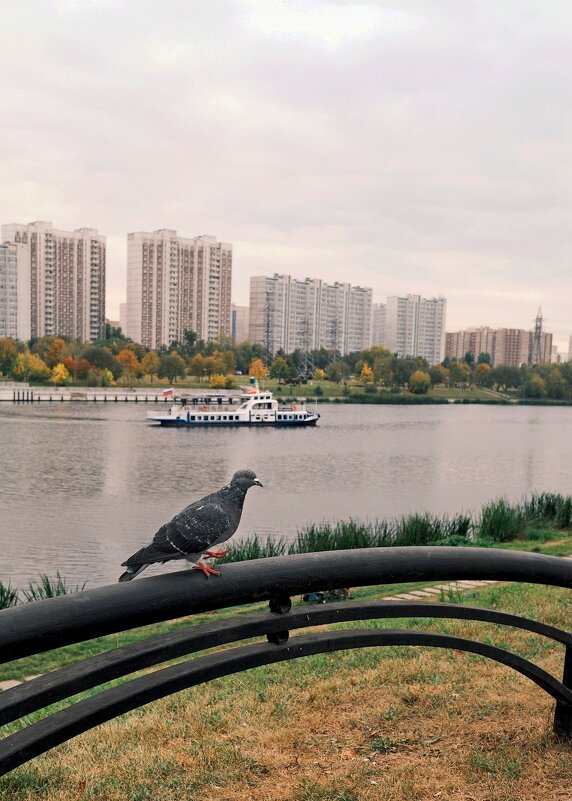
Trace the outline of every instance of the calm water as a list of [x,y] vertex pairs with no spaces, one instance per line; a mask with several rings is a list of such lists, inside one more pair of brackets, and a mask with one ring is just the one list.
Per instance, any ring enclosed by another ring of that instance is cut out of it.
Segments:
[[281,430],[267,429],[172,430],[149,426],[144,421],[146,407],[140,404],[104,405],[72,404],[23,406],[0,404],[0,580],[21,584],[42,572],[53,574],[57,569],[72,583],[88,580],[90,587],[116,581],[122,560],[150,540],[157,528],[188,503],[226,483],[236,468],[253,467],[266,488],[250,490],[238,535],[273,533],[288,537],[306,523],[348,518],[373,519],[420,511],[440,513],[478,510],[485,501],[503,495],[516,501],[536,489],[571,493],[570,446],[572,442],[572,408],[514,408],[486,406],[377,407],[343,406],[321,407],[322,419],[316,429]]

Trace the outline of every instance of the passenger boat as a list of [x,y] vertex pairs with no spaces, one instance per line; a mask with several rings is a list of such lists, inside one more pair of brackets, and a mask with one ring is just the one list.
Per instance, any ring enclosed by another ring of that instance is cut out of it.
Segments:
[[320,415],[307,409],[304,401],[297,401],[293,403],[280,405],[269,390],[261,390],[256,379],[251,379],[251,385],[244,387],[242,395],[212,394],[201,396],[183,396],[176,399],[169,412],[148,414],[146,421],[164,426],[179,427],[224,426],[303,426],[316,425]]

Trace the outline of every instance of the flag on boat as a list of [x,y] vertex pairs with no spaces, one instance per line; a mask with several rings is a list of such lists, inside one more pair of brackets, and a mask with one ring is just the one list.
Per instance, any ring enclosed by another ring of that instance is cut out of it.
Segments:
[[170,388],[163,390],[163,396],[166,397],[170,396],[174,394],[174,392],[173,388]]

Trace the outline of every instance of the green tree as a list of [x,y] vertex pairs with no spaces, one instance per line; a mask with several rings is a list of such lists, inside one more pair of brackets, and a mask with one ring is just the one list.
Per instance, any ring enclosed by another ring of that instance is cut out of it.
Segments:
[[487,364],[492,367],[492,361],[490,353],[482,352],[478,355],[477,362],[477,364]]
[[438,364],[429,368],[428,373],[430,377],[432,387],[433,386],[447,384],[449,380],[449,371],[442,364]]
[[10,375],[15,365],[18,355],[18,348],[16,340],[9,338],[0,338],[0,374]]
[[284,381],[291,377],[293,372],[287,360],[284,356],[276,356],[270,367],[270,376],[273,378]]
[[501,365],[492,368],[486,377],[486,385],[491,385],[499,389],[506,391],[510,388],[519,388],[522,384],[524,377],[523,373],[519,368],[505,365]]
[[451,360],[449,367],[449,381],[451,385],[465,384],[469,382],[470,376],[470,367],[463,361]]
[[330,364],[327,370],[327,376],[328,380],[339,383],[350,375],[350,369],[347,363],[343,359]]
[[200,380],[206,374],[205,359],[201,353],[196,353],[192,358],[190,362],[189,369],[190,374],[196,377]]
[[474,371],[474,375],[475,381],[478,386],[482,386],[486,384],[488,380],[488,375],[490,374],[492,367],[486,362],[482,361],[477,364]]
[[110,351],[105,347],[96,346],[92,345],[87,347],[81,354],[81,358],[86,360],[90,364],[101,371],[108,369],[113,375],[114,379],[119,378],[123,369],[121,365]]
[[418,369],[417,364],[411,359],[401,359],[397,358],[395,362],[395,379],[398,386],[404,386],[408,384],[410,376]]
[[524,396],[530,398],[541,398],[546,397],[547,393],[546,387],[546,383],[542,377],[536,373],[532,373],[524,385],[523,390]]
[[185,377],[185,363],[183,358],[176,352],[169,353],[171,354],[161,356],[160,359],[157,373],[160,378],[167,378],[170,383],[173,383],[179,377]]

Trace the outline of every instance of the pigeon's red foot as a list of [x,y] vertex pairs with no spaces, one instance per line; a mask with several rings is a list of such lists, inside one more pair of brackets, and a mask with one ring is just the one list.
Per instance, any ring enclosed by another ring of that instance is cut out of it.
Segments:
[[201,571],[208,577],[210,574],[215,575],[220,575],[220,571],[217,571],[208,565],[202,562],[198,562],[198,563],[192,566],[192,569],[196,569]]
[[204,555],[213,558],[221,558],[227,554],[230,553],[230,549],[224,549],[222,550],[211,550],[204,552]]

